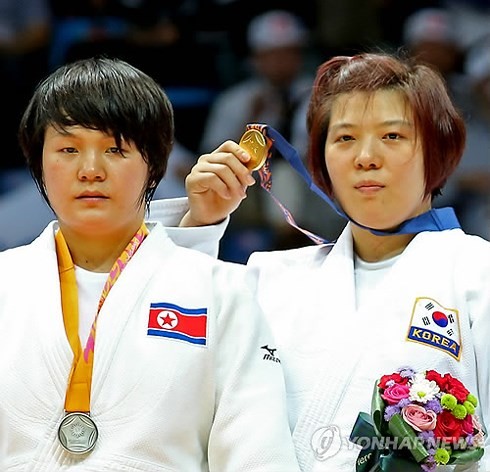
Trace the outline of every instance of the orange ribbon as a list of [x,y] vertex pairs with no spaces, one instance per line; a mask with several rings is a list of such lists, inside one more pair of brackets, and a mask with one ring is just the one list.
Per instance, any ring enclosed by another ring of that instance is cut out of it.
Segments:
[[101,308],[110,290],[115,283],[120,274],[143,241],[149,232],[145,224],[143,224],[114,264],[106,281],[92,325],[89,337],[83,353],[79,336],[78,293],[73,260],[61,231],[57,232],[55,238],[60,280],[61,298],[62,311],[66,334],[74,356],[65,399],[65,412],[90,412],[90,399],[95,341],[96,323]]

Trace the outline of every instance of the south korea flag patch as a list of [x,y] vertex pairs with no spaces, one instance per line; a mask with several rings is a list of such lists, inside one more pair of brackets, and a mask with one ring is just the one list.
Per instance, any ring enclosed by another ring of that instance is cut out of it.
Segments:
[[459,361],[461,353],[461,337],[458,313],[457,309],[446,308],[433,299],[422,297],[416,299],[413,307],[411,320],[406,340],[427,345],[445,352],[454,358]]

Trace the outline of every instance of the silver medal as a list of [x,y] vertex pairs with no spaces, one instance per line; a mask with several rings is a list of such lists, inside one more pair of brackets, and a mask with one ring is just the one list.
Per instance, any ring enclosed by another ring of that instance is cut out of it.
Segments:
[[98,436],[98,431],[96,425],[89,415],[89,414],[81,412],[69,412],[62,420],[58,429],[58,437],[60,442],[64,449],[73,454],[83,454],[91,451],[95,446]]

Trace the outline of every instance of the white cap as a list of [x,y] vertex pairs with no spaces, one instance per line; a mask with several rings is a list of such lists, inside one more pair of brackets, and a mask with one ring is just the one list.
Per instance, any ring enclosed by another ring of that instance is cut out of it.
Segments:
[[472,81],[477,82],[490,77],[490,37],[472,46],[467,52],[464,67],[464,71]]
[[257,51],[292,46],[304,46],[307,38],[307,32],[300,19],[290,12],[281,10],[273,10],[255,17],[249,24],[247,35],[248,45],[252,51]]
[[427,41],[445,43],[457,43],[456,29],[453,20],[448,11],[438,8],[424,8],[417,11],[407,18],[404,25],[403,36],[405,45],[411,46]]

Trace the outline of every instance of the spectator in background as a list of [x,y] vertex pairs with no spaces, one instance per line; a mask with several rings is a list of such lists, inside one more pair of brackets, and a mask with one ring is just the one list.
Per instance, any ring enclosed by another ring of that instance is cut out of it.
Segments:
[[[54,215],[49,207],[43,199],[39,197],[39,192],[34,182],[27,181],[0,196],[0,251],[25,244],[29,243],[36,238],[47,224],[54,219]],[[32,180],[28,174],[28,179]]]
[[47,48],[50,40],[51,26],[51,13],[47,0],[0,0],[0,97],[4,119],[2,126],[2,158],[0,162],[0,194],[7,192],[24,182],[30,182],[30,177],[24,162],[16,137],[18,125],[21,115],[36,84],[47,72]]
[[71,50],[84,46],[88,48],[95,48],[91,51],[87,51],[87,55],[93,53],[98,48],[97,52],[106,52],[109,41],[122,39],[128,33],[129,23],[124,10],[117,0],[72,0],[68,2],[61,0],[50,0],[54,18],[53,34],[49,56],[50,69],[54,69],[61,65],[71,61],[72,56],[79,53]]
[[247,32],[247,43],[249,48],[248,69],[249,75],[243,81],[233,85],[222,92],[213,105],[205,127],[200,147],[201,151],[213,149],[227,138],[238,140],[243,133],[245,125],[250,122],[264,122],[277,129],[286,137],[294,135],[295,130],[291,130],[291,118],[294,112],[309,95],[312,83],[312,75],[305,72],[305,65],[307,42],[307,30],[297,17],[288,11],[274,10],[257,16],[250,22]]
[[457,28],[457,33],[461,44],[466,50],[490,34],[490,2],[487,0],[443,0],[443,4],[454,18]]
[[175,142],[169,156],[166,173],[157,187],[154,196],[155,199],[184,197],[186,196],[185,183],[185,179],[194,164],[196,159],[193,153],[178,142]]
[[453,177],[457,191],[454,206],[463,227],[468,233],[480,235],[490,241],[490,36],[471,46],[466,55],[464,70],[469,80],[469,88],[471,100],[466,119],[467,131],[467,138],[465,150],[461,163]]
[[[350,54],[354,51],[370,47],[381,42],[382,38],[382,27],[379,16],[381,6],[387,3],[387,1],[345,0],[341,1],[335,0],[315,0],[317,14],[315,28],[315,38],[323,58],[338,54]],[[400,2],[397,2],[397,11],[401,9]],[[389,20],[393,23],[393,16]]]
[[[268,124],[277,130],[296,147],[300,155],[304,155],[306,139],[306,104],[310,94],[313,77],[307,70],[306,63],[308,52],[308,30],[297,16],[285,10],[271,10],[254,17],[248,26],[247,32],[249,76],[222,91],[212,105],[203,132],[200,148],[201,153],[214,149],[226,139],[239,140],[246,128],[246,124],[255,122]],[[275,203],[260,187],[256,186],[249,191],[247,199],[233,215],[229,232],[222,242],[222,257],[227,260],[245,261],[252,249],[268,249],[305,243],[303,236],[289,226]],[[296,217],[303,209],[303,192],[296,182],[289,177],[294,173],[283,159],[272,156],[273,192]],[[296,240],[291,240],[292,234]]]
[[[158,47],[168,47],[184,40],[184,27],[179,9],[179,1],[166,1],[164,5],[159,0],[74,0],[67,2],[60,0],[50,0],[56,20],[50,56],[50,68],[85,57],[100,53],[113,53],[126,59],[148,63]],[[157,72],[162,73],[160,67]]]
[[[410,15],[406,18],[403,29],[403,46],[411,56],[435,69],[443,76],[452,99],[461,112],[465,119],[469,105],[468,83],[462,69],[462,64],[464,52],[459,42],[454,16],[443,7],[434,8],[421,8]],[[444,188],[443,194],[435,198],[433,203],[435,207],[453,205],[457,194],[456,182],[452,178]]]
[[[451,8],[428,8],[420,9],[407,18],[404,28],[404,41],[409,53],[433,67],[443,75],[452,98],[461,112],[467,126],[467,139],[464,153],[460,166],[447,182],[443,195],[435,199],[434,206],[453,206],[464,230],[471,234],[476,234],[489,239],[488,190],[490,178],[490,119],[487,115],[490,109],[490,99],[485,92],[485,77],[490,77],[489,44],[485,41],[479,41],[474,48],[467,48],[468,37],[463,31],[468,28],[468,19],[462,20],[458,17],[455,3]],[[482,30],[475,24],[477,31]]]
[[468,99],[467,88],[467,82],[462,70],[462,64],[464,56],[464,51],[459,41],[456,22],[452,14],[444,8],[423,8],[410,15],[405,21],[403,31],[403,45],[408,51],[410,55],[431,66],[441,73],[446,81],[453,99],[463,112],[467,104]]
[[194,18],[195,13],[187,1],[171,0],[75,0],[68,2],[61,0],[51,0],[56,18],[56,25],[50,57],[51,68],[79,59],[102,54],[123,59],[153,77],[166,91],[174,108],[178,140],[186,147],[196,152],[204,123],[211,102],[220,86],[220,79],[217,68],[219,48],[217,44],[197,38],[197,32],[193,29],[196,25]]
[[29,242],[34,238],[52,217],[51,209],[40,198],[37,190],[31,178],[17,140],[17,133],[21,117],[36,85],[48,72],[48,56],[53,24],[52,10],[47,0],[0,0],[0,94],[4,119],[2,126],[2,157],[0,161],[0,250]]

